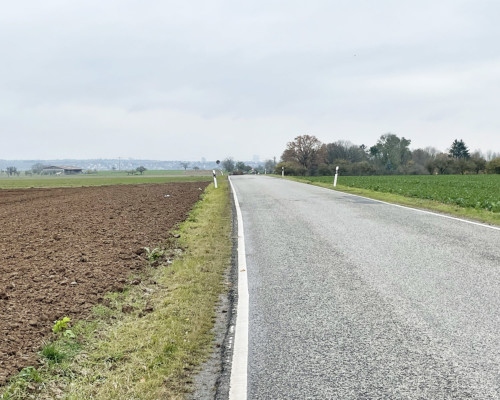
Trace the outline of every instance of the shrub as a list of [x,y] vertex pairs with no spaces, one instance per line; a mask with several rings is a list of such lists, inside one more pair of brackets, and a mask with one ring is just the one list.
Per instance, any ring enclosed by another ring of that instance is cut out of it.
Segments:
[[488,163],[486,169],[487,173],[492,174],[500,174],[500,157],[496,158],[495,158],[489,162]]
[[333,174],[332,168],[330,165],[326,164],[320,164],[317,171],[319,176],[329,176]]
[[300,176],[305,176],[305,175],[307,171],[305,167],[297,163],[291,162],[282,162],[278,164],[277,164],[275,168],[275,173],[281,175],[282,171],[282,167],[284,167],[284,169],[285,175]]
[[361,162],[354,163],[352,166],[352,173],[355,175],[374,175],[376,171],[374,166],[369,163],[369,162],[365,161],[361,161]]

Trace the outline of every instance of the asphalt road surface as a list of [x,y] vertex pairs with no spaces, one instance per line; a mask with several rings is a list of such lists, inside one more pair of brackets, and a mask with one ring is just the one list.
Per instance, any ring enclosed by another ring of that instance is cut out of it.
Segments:
[[246,244],[249,300],[248,399],[500,399],[500,230],[411,210],[304,184],[261,176],[231,177],[241,206]]

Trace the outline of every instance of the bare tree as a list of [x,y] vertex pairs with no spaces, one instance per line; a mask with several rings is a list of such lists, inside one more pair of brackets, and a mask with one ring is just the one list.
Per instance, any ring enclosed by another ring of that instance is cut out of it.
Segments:
[[190,164],[189,162],[180,162],[181,167],[183,167],[185,171],[186,171]]
[[432,158],[435,158],[440,152],[437,148],[430,146],[428,146],[423,149],[423,150],[427,152]]
[[488,150],[486,154],[486,159],[487,161],[491,161],[492,160],[500,157],[500,153],[497,153],[491,150]]
[[288,143],[286,148],[282,155],[282,161],[287,162],[294,162],[306,168],[309,173],[319,164],[319,156],[322,149],[322,142],[314,136],[306,135],[301,136],[298,136],[292,141]]
[[477,174],[482,171],[485,171],[487,162],[482,153],[478,150],[471,154],[470,161],[472,162],[473,166],[472,170]]
[[9,166],[11,167],[7,167],[6,170],[7,174],[10,176],[18,174],[17,168],[13,166]]
[[337,162],[337,160],[346,160],[352,162],[360,162],[366,160],[365,145],[357,146],[349,141],[339,140],[332,143],[328,143],[325,148],[325,164],[333,164]]
[[452,158],[448,156],[450,155],[443,153],[439,153],[435,158],[433,162],[434,166],[437,170],[439,174],[443,174],[447,172],[451,167],[453,163],[453,162]]

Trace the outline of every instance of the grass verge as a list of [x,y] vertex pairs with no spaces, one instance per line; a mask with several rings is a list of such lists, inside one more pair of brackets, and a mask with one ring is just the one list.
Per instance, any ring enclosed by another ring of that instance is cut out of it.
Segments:
[[[309,184],[343,192],[357,195],[396,204],[443,213],[458,217],[485,223],[500,226],[500,213],[477,209],[461,207],[456,205],[445,204],[435,201],[411,197],[407,197],[390,193],[378,192],[360,188],[355,188],[347,186],[339,185],[334,189],[332,183],[312,182],[306,178],[286,176],[285,178],[294,181]],[[281,178],[278,174],[273,176]]]
[[176,232],[181,238],[168,240],[162,249],[155,249],[162,257],[155,257],[141,277],[131,277],[131,284],[122,292],[109,294],[104,302],[94,308],[94,317],[89,321],[80,321],[70,328],[74,337],[60,336],[46,345],[41,352],[42,366],[37,369],[27,367],[3,389],[0,399],[6,400],[21,399],[182,399],[189,389],[194,371],[209,355],[213,337],[212,329],[215,321],[215,308],[221,294],[228,289],[223,277],[230,265],[231,249],[231,215],[227,180],[221,180],[217,190],[210,184],[202,198]]

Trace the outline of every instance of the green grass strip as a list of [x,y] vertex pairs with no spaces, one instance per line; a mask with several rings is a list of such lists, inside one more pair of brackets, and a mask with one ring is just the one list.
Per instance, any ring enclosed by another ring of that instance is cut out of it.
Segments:
[[[174,239],[163,248],[154,249],[154,254],[161,254],[163,262],[159,267],[149,266],[137,285],[131,285],[123,292],[110,294],[105,303],[94,308],[95,318],[91,321],[78,323],[70,328],[75,338],[63,336],[46,345],[43,352],[46,356],[42,367],[25,369],[2,391],[1,400],[26,399],[156,399],[182,399],[189,390],[195,368],[208,358],[213,341],[212,331],[216,317],[215,308],[221,294],[228,290],[224,278],[231,261],[231,211],[227,180],[220,178],[218,190],[210,185],[187,219],[178,229],[180,239]],[[166,260],[179,253],[171,265]]]

